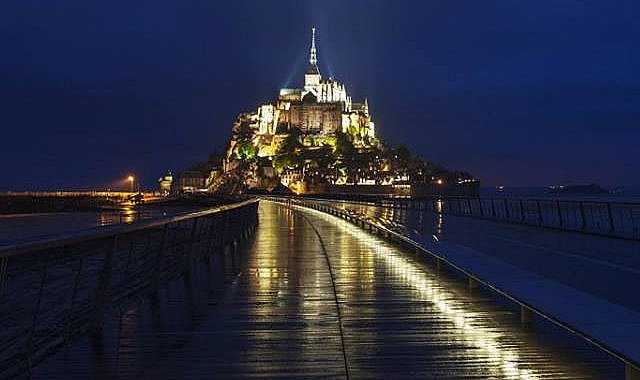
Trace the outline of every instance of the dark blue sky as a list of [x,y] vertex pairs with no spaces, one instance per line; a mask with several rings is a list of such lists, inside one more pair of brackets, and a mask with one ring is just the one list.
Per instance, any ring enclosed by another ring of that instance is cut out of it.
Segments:
[[318,28],[320,70],[345,82],[355,100],[368,96],[379,134],[391,144],[404,144],[418,155],[452,168],[470,171],[488,185],[537,185],[596,182],[605,186],[640,185],[640,4],[636,1],[272,1],[91,1],[7,0],[0,3],[0,122],[2,134],[0,190],[75,188],[102,188],[114,185],[129,172],[140,174],[146,187],[167,169],[178,171],[224,147],[235,115],[274,98],[281,86],[301,84],[312,24]]

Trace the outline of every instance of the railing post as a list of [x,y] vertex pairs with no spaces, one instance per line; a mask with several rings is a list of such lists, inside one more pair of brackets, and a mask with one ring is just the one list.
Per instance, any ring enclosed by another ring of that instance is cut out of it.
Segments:
[[210,256],[211,252],[218,247],[215,246],[216,242],[214,238],[215,228],[218,223],[218,219],[220,218],[220,214],[215,214],[208,217],[209,219],[210,224],[208,228],[207,245],[206,254]]
[[586,232],[587,226],[585,215],[584,205],[582,201],[579,201],[579,207],[582,223],[582,230]]
[[184,268],[183,270],[187,273],[190,269],[190,264],[194,254],[196,234],[199,218],[194,218],[192,224],[192,226],[190,236],[190,245],[188,250],[185,256]]
[[224,248],[228,245],[230,241],[229,241],[228,237],[230,230],[229,215],[229,211],[225,211],[223,214],[224,224],[223,229],[221,232],[222,243],[221,244]]
[[244,208],[240,210],[241,214],[241,225],[240,236],[240,240],[244,240],[247,239],[248,235],[249,217],[250,217],[249,213],[247,209]]
[[561,208],[560,204],[560,200],[557,200],[556,203],[557,210],[558,214],[559,222],[559,226],[562,227],[563,225],[563,220]]
[[503,200],[505,208],[505,218],[506,220],[510,220],[509,204],[508,203],[506,198],[503,199]]
[[625,366],[625,379],[628,380],[640,380],[640,368],[639,368],[632,364],[626,361]]
[[473,278],[469,276],[468,279],[468,288],[473,290],[474,289],[478,288],[479,284],[478,281]]
[[615,232],[615,228],[614,221],[612,213],[611,204],[610,202],[607,202],[607,207],[609,223],[609,232],[611,233]]
[[494,219],[497,218],[496,212],[494,199],[492,198],[491,198],[492,214],[492,215]]
[[533,318],[533,314],[532,310],[527,307],[523,305],[521,305],[521,309],[520,316],[521,323],[526,325],[531,324]]
[[79,260],[78,267],[76,271],[74,282],[74,286],[72,292],[71,298],[69,304],[69,310],[67,316],[67,321],[65,335],[65,345],[69,344],[71,334],[71,322],[73,314],[73,309],[80,281],[84,261],[84,257],[82,255]]
[[2,296],[5,285],[7,280],[8,274],[8,262],[9,258],[7,257],[2,257],[4,258],[0,258],[0,296]]
[[154,269],[151,286],[151,293],[156,296],[160,288],[161,278],[164,258],[168,249],[169,231],[169,223],[164,224],[161,247],[156,257],[156,261],[154,264]]
[[536,203],[538,215],[538,223],[541,227],[543,225],[543,221],[542,212],[539,200],[536,200]]
[[46,258],[42,264],[42,273],[38,292],[38,296],[35,308],[33,312],[31,329],[29,337],[29,348],[28,365],[30,370],[32,366],[32,360],[31,355],[33,354],[35,333],[37,324],[37,320],[40,313],[41,305],[42,301],[42,297],[47,276],[48,262]]
[[90,333],[95,336],[101,336],[103,331],[103,325],[104,315],[108,301],[109,291],[113,261],[113,257],[117,249],[118,239],[118,235],[114,235],[111,245],[111,249],[106,249],[102,271],[100,275],[99,283],[96,294],[94,297],[94,301],[93,314],[90,321]]

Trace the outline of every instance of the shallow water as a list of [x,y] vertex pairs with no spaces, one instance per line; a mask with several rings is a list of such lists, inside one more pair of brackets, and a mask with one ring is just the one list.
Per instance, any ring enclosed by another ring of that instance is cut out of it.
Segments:
[[0,246],[16,244],[52,237],[59,235],[83,231],[120,224],[129,224],[139,221],[174,215],[195,210],[191,208],[174,208],[166,209],[149,207],[141,210],[130,209],[96,212],[41,213],[0,215]]

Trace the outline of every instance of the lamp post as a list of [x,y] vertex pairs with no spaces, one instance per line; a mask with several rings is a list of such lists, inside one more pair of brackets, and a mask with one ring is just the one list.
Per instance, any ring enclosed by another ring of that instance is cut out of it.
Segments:
[[129,175],[127,178],[127,181],[129,181],[131,185],[131,192],[133,193],[135,191],[134,188],[135,177],[133,175]]

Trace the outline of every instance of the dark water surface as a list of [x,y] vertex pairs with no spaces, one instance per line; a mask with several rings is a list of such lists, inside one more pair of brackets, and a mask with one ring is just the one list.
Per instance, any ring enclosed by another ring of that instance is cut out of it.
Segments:
[[170,216],[195,210],[195,208],[159,208],[150,207],[139,210],[130,208],[119,210],[96,212],[75,212],[53,213],[16,214],[0,215],[0,246],[16,244],[78,232],[121,224],[129,224],[139,221]]

